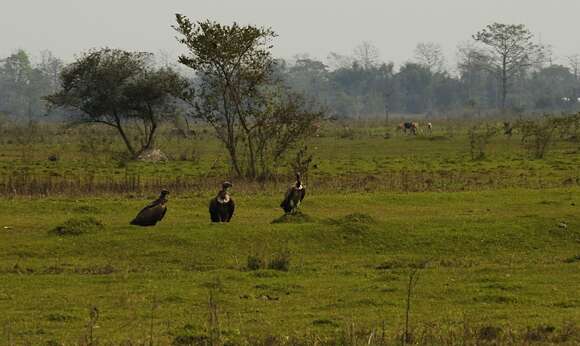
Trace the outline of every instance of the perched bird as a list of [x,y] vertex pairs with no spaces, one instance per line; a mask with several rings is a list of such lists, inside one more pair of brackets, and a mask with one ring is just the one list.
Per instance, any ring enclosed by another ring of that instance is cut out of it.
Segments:
[[167,209],[166,204],[168,200],[167,196],[170,192],[166,190],[162,190],[159,198],[141,210],[135,218],[135,219],[131,221],[130,225],[147,226],[154,226],[158,222],[162,220],[166,213]]
[[306,193],[305,187],[301,184],[301,177],[298,172],[296,175],[296,180],[295,184],[290,187],[287,191],[285,195],[284,199],[281,203],[280,206],[286,213],[290,213],[295,212],[298,207],[304,198]]
[[212,222],[230,222],[235,210],[235,204],[233,200],[229,194],[228,190],[233,186],[232,183],[226,181],[222,185],[222,189],[218,192],[217,196],[210,200],[209,206],[209,210],[210,216]]

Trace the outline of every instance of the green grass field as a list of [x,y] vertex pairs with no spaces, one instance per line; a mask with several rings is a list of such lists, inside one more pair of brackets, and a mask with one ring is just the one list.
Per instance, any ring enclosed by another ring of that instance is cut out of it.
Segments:
[[[579,189],[533,190],[508,190],[488,192],[388,194],[378,193],[309,196],[302,209],[314,219],[305,223],[270,224],[281,212],[275,207],[279,198],[268,196],[238,198],[239,211],[233,224],[209,225],[205,198],[173,196],[166,219],[155,228],[137,228],[126,224],[144,201],[120,198],[84,199],[21,199],[6,201],[0,215],[0,323],[4,326],[2,338],[16,343],[38,344],[52,339],[70,343],[82,341],[88,332],[89,309],[94,306],[100,311],[93,336],[104,343],[128,340],[145,343],[153,336],[154,344],[168,344],[182,335],[208,335],[209,295],[214,297],[222,340],[236,340],[251,336],[334,336],[352,325],[367,331],[384,326],[389,337],[401,331],[404,320],[407,278],[412,268],[421,267],[412,302],[411,323],[419,331],[434,323],[438,329],[489,326],[518,330],[543,325],[564,328],[567,324],[580,322],[580,244]],[[90,215],[103,222],[105,228],[81,235],[57,236],[48,231],[67,219]],[[289,257],[289,271],[247,269],[248,256],[270,260],[282,253]],[[565,221],[567,230],[557,226]]]
[[[432,138],[397,136],[383,139],[384,128],[357,126],[356,135],[344,139],[337,128],[308,143],[316,165],[307,175],[308,194],[302,208],[305,218],[295,217],[283,223],[271,223],[283,214],[278,206],[290,171],[280,166],[278,180],[262,184],[234,180],[233,196],[238,206],[232,224],[210,225],[207,205],[220,179],[231,178],[220,147],[205,134],[195,139],[166,139],[159,146],[177,160],[164,163],[125,162],[114,159],[117,141],[90,150],[82,146],[82,133],[38,138],[28,144],[5,136],[0,154],[1,203],[0,214],[0,345],[258,345],[389,345],[399,343],[405,322],[409,275],[415,272],[419,279],[412,292],[410,315],[411,343],[429,345],[580,344],[580,198],[577,143],[556,141],[544,160],[530,160],[517,139],[499,137],[490,142],[485,160],[472,161],[464,132],[438,129]],[[157,194],[159,186],[173,186],[166,218],[154,228],[140,228],[128,225],[134,215]],[[71,219],[95,219],[100,225],[79,228],[83,235],[56,235],[54,229]],[[46,160],[51,153],[59,155],[56,163]],[[127,177],[139,177],[134,185],[126,184]]]

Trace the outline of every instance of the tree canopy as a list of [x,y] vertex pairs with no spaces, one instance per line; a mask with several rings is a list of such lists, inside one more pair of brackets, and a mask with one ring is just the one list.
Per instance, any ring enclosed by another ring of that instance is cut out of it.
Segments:
[[[150,54],[106,48],[85,53],[73,63],[65,67],[60,76],[62,86],[62,90],[45,97],[52,108],[63,108],[68,110],[73,124],[92,123],[101,124],[115,128],[123,140],[132,157],[136,157],[145,150],[152,148],[159,123],[175,114],[175,101],[188,87],[188,82],[169,68],[155,69],[149,65]],[[136,143],[132,141],[128,135],[127,130],[130,125],[138,126],[140,134]]]
[[323,115],[322,111],[314,109],[304,98],[291,92],[276,78],[275,69],[276,62],[271,53],[271,41],[277,36],[271,29],[239,24],[225,25],[210,21],[193,22],[185,16],[177,14],[174,28],[180,35],[178,39],[187,49],[189,53],[179,56],[179,62],[195,71],[199,80],[196,87],[186,100],[192,105],[191,116],[206,121],[214,128],[216,136],[225,146],[229,154],[232,167],[237,175],[243,175],[253,178],[266,178],[280,162],[289,149],[311,134],[310,130]]

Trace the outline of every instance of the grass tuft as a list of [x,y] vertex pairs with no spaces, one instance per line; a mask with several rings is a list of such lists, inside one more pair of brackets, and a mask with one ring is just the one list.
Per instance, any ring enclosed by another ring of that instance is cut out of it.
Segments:
[[93,217],[83,217],[81,218],[72,218],[64,222],[63,224],[56,227],[51,230],[50,233],[60,236],[79,235],[102,230],[105,228],[101,221],[98,220]]
[[377,222],[370,215],[362,213],[353,213],[345,216],[335,221],[340,224],[351,223],[370,225],[374,224]]
[[376,222],[370,215],[362,213],[352,213],[337,219],[328,219],[327,222],[328,224],[338,226],[343,232],[351,234],[363,234],[370,230],[370,226],[375,224]]

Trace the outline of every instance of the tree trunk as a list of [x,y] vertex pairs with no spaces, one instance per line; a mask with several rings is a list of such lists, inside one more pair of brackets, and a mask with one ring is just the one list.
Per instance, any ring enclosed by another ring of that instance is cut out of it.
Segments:
[[239,164],[238,160],[237,155],[235,144],[227,144],[227,149],[230,155],[231,164],[235,171],[237,176],[241,176],[242,174]]
[[501,99],[501,105],[502,113],[505,113],[506,105],[507,93],[508,89],[507,66],[506,58],[504,55],[502,62],[502,66],[501,87],[502,92]]
[[118,131],[122,138],[132,158],[137,158],[138,155],[129,140],[121,124],[120,119],[116,116],[115,115],[116,120],[116,124],[115,127]]

